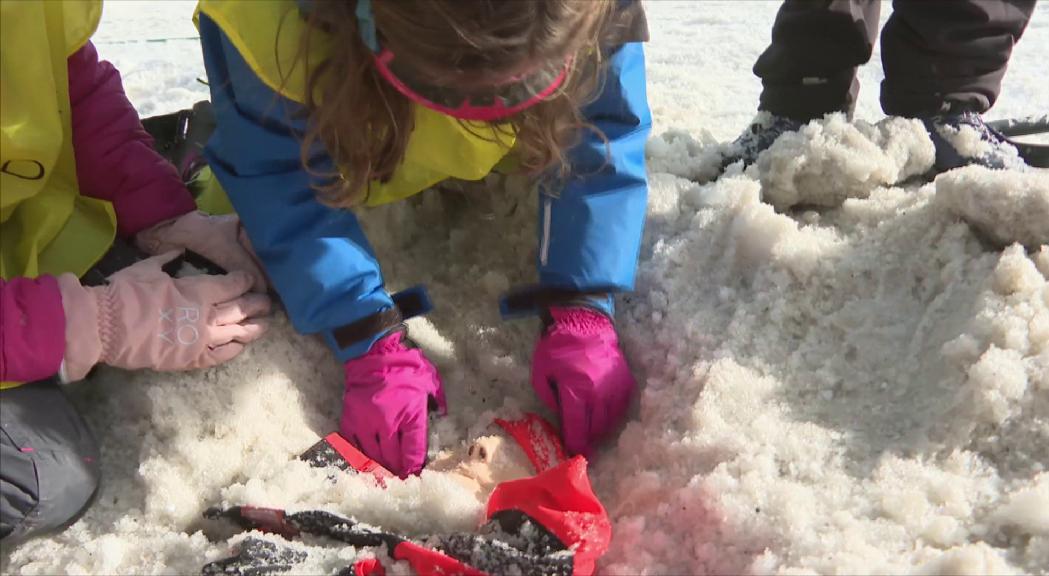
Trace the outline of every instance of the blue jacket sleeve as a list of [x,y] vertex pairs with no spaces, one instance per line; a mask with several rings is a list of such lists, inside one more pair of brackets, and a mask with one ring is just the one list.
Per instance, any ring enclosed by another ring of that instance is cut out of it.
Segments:
[[[550,288],[584,291],[606,290],[610,292],[629,290],[633,287],[646,211],[648,189],[645,156],[645,146],[651,127],[651,117],[647,100],[643,44],[632,42],[623,45],[611,56],[603,89],[598,98],[584,109],[584,116],[608,138],[608,148],[597,134],[587,131],[582,140],[569,154],[573,173],[560,189],[547,191],[540,197],[538,266],[540,285]],[[611,313],[611,297],[600,306]]]
[[[350,211],[331,208],[316,201],[310,174],[301,165],[299,135],[305,126],[302,106],[275,94],[254,73],[217,25],[202,14],[200,18],[200,33],[217,125],[205,151],[206,158],[237,212],[296,329],[304,334],[320,333],[342,362],[365,353],[381,335],[340,347],[331,331],[393,306],[385,287],[377,260],[355,216]],[[321,150],[313,160],[322,171],[331,167],[331,159]]]

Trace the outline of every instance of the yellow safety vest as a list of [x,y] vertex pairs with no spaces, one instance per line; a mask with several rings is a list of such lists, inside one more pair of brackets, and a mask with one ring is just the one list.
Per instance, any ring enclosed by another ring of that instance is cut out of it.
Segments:
[[102,8],[101,0],[39,0],[33,1],[0,2],[0,170],[0,277],[35,277],[42,274],[72,273],[81,276],[102,257],[112,244],[116,230],[116,218],[110,203],[81,196],[78,187],[72,137],[67,68],[67,58],[86,44],[98,26]]
[[[448,178],[464,180],[479,180],[488,175],[513,147],[514,139],[508,127],[479,123],[467,123],[418,105],[414,109],[415,127],[408,144],[404,160],[387,182],[372,181],[366,205],[373,206],[396,201],[416,194]],[[296,62],[301,38],[307,24],[300,15],[296,0],[256,0],[248,2],[233,0],[200,0],[194,20],[203,13],[218,25],[258,77],[269,87],[286,98],[301,103],[306,101],[306,72],[301,64]],[[314,64],[322,60],[331,39],[323,37],[312,45],[309,61]],[[501,131],[500,139],[477,136],[492,133],[493,129]]]

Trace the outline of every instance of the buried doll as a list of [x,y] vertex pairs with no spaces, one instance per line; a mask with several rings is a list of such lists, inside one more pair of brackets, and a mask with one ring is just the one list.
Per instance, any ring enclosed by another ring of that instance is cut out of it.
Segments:
[[[595,562],[607,549],[612,529],[605,510],[590,487],[585,457],[566,458],[555,428],[540,417],[530,414],[517,420],[496,419],[485,435],[455,452],[442,452],[427,468],[432,472],[444,475],[472,491],[486,505],[485,522],[477,532],[437,535],[426,538],[410,538],[359,523],[354,519],[319,510],[290,513],[282,510],[244,506],[207,511],[206,518],[230,520],[242,527],[278,534],[291,541],[302,535],[322,536],[351,546],[383,548],[390,559],[407,562],[413,574],[557,574],[582,576],[594,573]],[[306,559],[308,552],[251,536],[238,544],[236,555],[204,566],[203,574],[231,574],[249,576],[290,571]],[[400,481],[333,433],[303,456],[313,463],[373,474],[379,484]],[[355,562],[338,572],[342,576],[384,576],[385,568],[376,557]]]

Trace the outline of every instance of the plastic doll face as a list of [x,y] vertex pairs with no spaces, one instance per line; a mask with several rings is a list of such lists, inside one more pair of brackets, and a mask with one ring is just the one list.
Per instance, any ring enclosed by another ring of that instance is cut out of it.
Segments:
[[480,437],[467,446],[443,454],[432,463],[431,470],[445,473],[454,480],[473,490],[485,500],[498,483],[534,476],[534,469],[526,454],[514,440],[500,434],[493,434]]

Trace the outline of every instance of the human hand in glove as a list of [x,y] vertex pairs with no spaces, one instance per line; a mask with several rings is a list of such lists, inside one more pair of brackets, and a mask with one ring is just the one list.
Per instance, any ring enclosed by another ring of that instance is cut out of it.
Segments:
[[73,274],[63,274],[58,279],[66,320],[66,349],[63,361],[63,381],[75,381],[84,378],[95,364],[102,363],[125,369],[149,368],[160,371],[174,371],[208,367],[230,360],[241,352],[246,344],[258,339],[266,330],[267,324],[257,317],[269,313],[271,303],[267,295],[248,293],[254,280],[247,272],[239,271],[220,276],[204,275],[175,279],[162,270],[162,266],[179,256],[178,250],[141,261],[110,276],[106,286],[84,288]]
[[139,233],[135,239],[138,247],[152,256],[175,250],[187,249],[204,257],[229,272],[240,271],[248,273],[253,281],[251,289],[257,292],[267,292],[267,281],[251,248],[250,242],[236,215],[214,216],[195,211],[161,223]]
[[540,400],[549,408],[559,414],[565,448],[572,454],[590,455],[595,444],[620,423],[624,417],[636,385],[619,345],[617,335],[610,319],[602,313],[583,307],[551,307],[549,311],[552,321],[540,338],[533,357],[532,384]]
[[371,458],[393,473],[403,478],[420,472],[426,460],[428,438],[428,411],[431,401],[435,402],[442,415],[448,411],[440,378],[436,369],[420,350],[408,348],[402,341],[403,335],[399,330],[378,340],[366,354],[345,363],[345,388],[339,432]]

